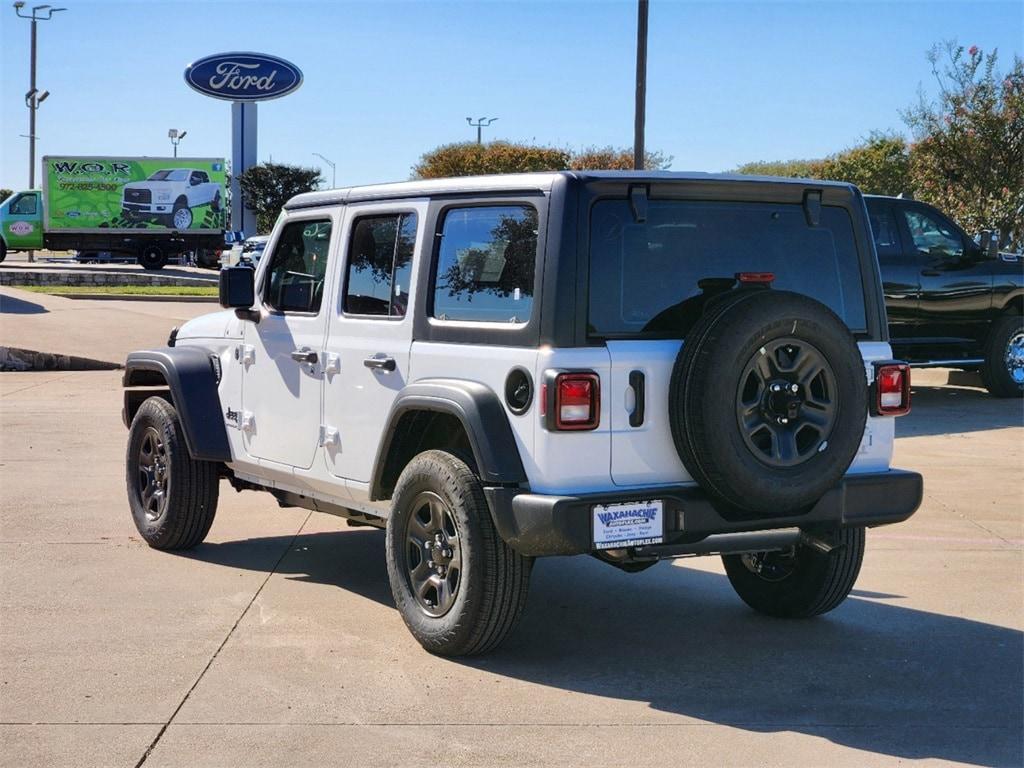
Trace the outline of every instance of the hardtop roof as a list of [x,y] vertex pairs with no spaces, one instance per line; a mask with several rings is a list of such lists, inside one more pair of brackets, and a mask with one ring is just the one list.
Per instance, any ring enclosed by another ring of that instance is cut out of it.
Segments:
[[486,175],[409,181],[349,187],[302,193],[290,199],[284,207],[290,210],[386,199],[425,197],[441,195],[505,192],[548,193],[558,178],[565,177],[585,183],[589,181],[650,182],[675,182],[698,181],[706,182],[771,183],[819,187],[853,188],[850,183],[796,178],[696,172],[650,171],[559,171],[551,172]]

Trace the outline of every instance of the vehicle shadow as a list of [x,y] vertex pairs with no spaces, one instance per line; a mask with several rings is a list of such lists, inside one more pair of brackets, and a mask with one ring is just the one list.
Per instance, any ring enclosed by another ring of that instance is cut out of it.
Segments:
[[912,409],[910,414],[896,420],[896,437],[901,438],[973,432],[1024,426],[1024,406],[1020,399],[993,397],[984,390],[970,387],[945,385],[941,386],[914,386],[912,392]]
[[43,305],[6,295],[0,295],[0,314],[20,314],[24,315],[49,313]]
[[[1022,764],[1023,633],[1005,627],[904,607],[901,596],[858,591],[830,615],[809,621],[775,620],[753,613],[735,596],[725,576],[663,563],[641,574],[625,574],[588,557],[537,560],[527,609],[519,627],[497,651],[485,657],[454,660],[471,668],[592,696],[644,702],[655,710],[756,732],[798,732],[881,755],[910,759],[934,758],[987,766]],[[268,570],[277,559],[268,555],[291,546],[276,571],[296,579],[336,586],[393,607],[385,571],[382,533],[368,529],[201,545],[189,557],[237,568]]]

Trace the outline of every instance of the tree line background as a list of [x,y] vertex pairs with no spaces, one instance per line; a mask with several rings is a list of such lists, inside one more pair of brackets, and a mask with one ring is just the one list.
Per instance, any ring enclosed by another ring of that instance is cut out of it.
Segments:
[[[822,158],[747,162],[733,170],[738,173],[854,182],[864,193],[911,196],[940,208],[972,234],[983,229],[999,229],[1004,247],[1024,249],[1024,62],[1016,56],[1006,74],[998,70],[998,54],[947,42],[927,52],[938,93],[931,98],[923,88],[916,103],[900,113],[911,139],[891,130],[872,132],[858,144]],[[594,146],[580,151],[495,140],[484,144],[469,142],[444,145],[426,152],[411,169],[414,180],[479,174],[566,170],[631,170],[632,149]],[[316,169],[262,163],[240,176],[242,191],[256,210],[261,232],[269,231],[283,204],[294,194],[316,188],[324,182]],[[673,158],[655,150],[645,155],[646,170],[668,169]]]

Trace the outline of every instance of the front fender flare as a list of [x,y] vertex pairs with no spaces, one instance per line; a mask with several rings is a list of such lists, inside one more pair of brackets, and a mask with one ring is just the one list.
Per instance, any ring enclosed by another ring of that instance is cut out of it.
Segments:
[[[201,348],[185,346],[133,352],[128,355],[122,384],[127,388],[142,386],[165,386],[169,388],[173,405],[177,411],[189,452],[194,459],[227,462],[232,458],[218,391],[218,380],[210,352]],[[129,427],[130,399],[137,396],[137,392],[125,390],[124,420]]]
[[445,413],[455,416],[462,424],[467,434],[479,477],[484,485],[526,485],[527,479],[515,439],[504,408],[495,392],[483,384],[469,381],[446,379],[426,379],[404,387],[399,393],[392,406],[374,465],[370,489],[370,500],[382,499],[381,481],[392,446],[392,438],[403,415],[412,411],[429,411]]

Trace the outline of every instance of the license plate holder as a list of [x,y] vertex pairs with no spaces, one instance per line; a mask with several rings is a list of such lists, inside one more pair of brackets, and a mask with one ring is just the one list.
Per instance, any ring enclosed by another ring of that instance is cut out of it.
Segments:
[[595,550],[614,549],[663,543],[665,527],[664,502],[660,499],[652,499],[632,502],[592,505],[592,539]]

